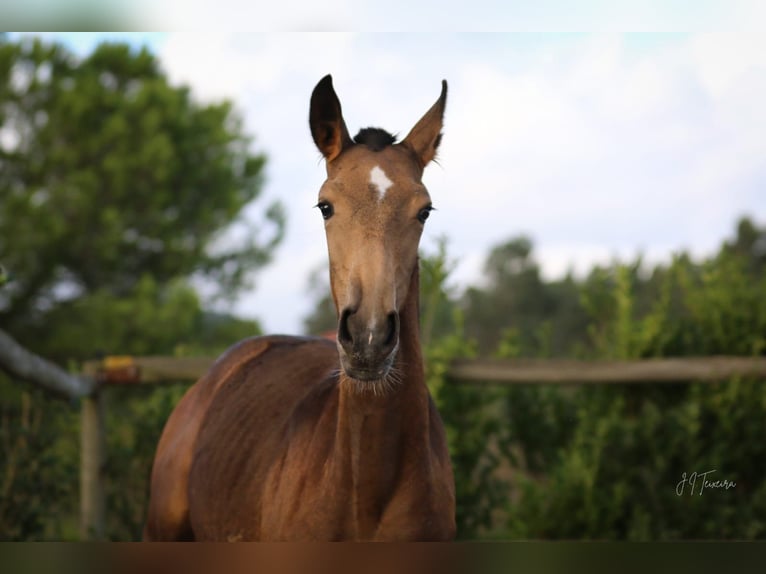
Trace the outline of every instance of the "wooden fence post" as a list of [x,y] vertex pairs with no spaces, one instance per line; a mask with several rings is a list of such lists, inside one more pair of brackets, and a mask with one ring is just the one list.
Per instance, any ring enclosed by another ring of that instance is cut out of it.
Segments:
[[105,536],[105,490],[104,479],[106,447],[103,396],[101,391],[97,390],[90,395],[83,398],[81,404],[80,510],[80,540],[103,540]]

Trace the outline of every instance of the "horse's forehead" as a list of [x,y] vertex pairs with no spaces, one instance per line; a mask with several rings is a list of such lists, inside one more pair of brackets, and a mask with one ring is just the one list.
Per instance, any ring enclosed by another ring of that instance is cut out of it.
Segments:
[[378,151],[373,151],[366,149],[354,150],[345,157],[339,158],[340,165],[333,179],[342,184],[344,189],[352,189],[361,192],[372,188],[377,191],[383,196],[394,190],[409,187],[420,182],[420,174],[416,163],[412,157],[402,150],[393,147]]

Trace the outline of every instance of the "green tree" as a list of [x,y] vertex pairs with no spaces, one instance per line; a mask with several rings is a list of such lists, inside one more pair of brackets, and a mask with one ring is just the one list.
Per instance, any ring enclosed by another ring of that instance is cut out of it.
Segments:
[[579,300],[578,287],[570,274],[561,281],[546,283],[541,276],[539,266],[535,260],[531,239],[522,236],[508,240],[492,249],[484,263],[485,285],[468,288],[463,297],[466,320],[466,333],[478,341],[480,351],[485,354],[492,353],[501,339],[509,337],[514,338],[520,356],[562,355],[570,352],[572,347],[578,344],[587,322],[587,316]]
[[421,342],[426,347],[436,340],[455,333],[456,324],[460,324],[462,332],[463,319],[456,319],[458,293],[453,286],[448,285],[449,278],[456,266],[457,262],[448,256],[448,239],[443,236],[437,239],[437,249],[435,253],[428,254],[420,253],[420,301],[421,323]]
[[[250,224],[241,217],[243,207],[258,199],[261,190],[265,157],[251,152],[251,138],[244,133],[241,121],[230,102],[200,105],[192,97],[189,88],[171,86],[153,55],[145,49],[136,52],[121,44],[103,44],[81,61],[61,45],[25,40],[0,44],[0,206],[0,260],[16,280],[0,293],[0,322],[11,331],[44,314],[66,301],[101,289],[117,297],[129,293],[146,273],[159,283],[195,274],[214,282],[223,294],[233,294],[253,271],[265,263],[283,232],[282,210],[277,203],[262,208],[263,220]],[[222,232],[234,223],[247,231],[245,242],[222,241]]]

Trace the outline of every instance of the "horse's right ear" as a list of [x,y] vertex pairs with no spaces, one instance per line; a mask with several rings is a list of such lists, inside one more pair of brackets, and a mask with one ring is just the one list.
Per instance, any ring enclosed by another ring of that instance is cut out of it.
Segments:
[[340,102],[333,88],[331,75],[327,74],[317,85],[312,92],[311,98],[309,122],[313,139],[318,148],[328,163],[336,158],[345,148],[353,143],[350,137],[343,118]]

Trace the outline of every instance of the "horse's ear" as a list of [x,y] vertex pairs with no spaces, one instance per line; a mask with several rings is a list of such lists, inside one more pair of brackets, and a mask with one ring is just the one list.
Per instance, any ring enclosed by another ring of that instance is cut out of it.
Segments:
[[402,142],[413,150],[420,161],[421,164],[424,168],[429,162],[433,160],[442,137],[441,131],[443,123],[443,116],[446,104],[447,88],[447,84],[446,80],[442,80],[442,89],[441,94],[438,100],[431,108],[417,123]]
[[340,102],[333,88],[331,75],[327,74],[317,85],[312,92],[311,98],[309,122],[313,139],[318,148],[328,163],[336,158],[344,148],[353,144],[343,119]]

